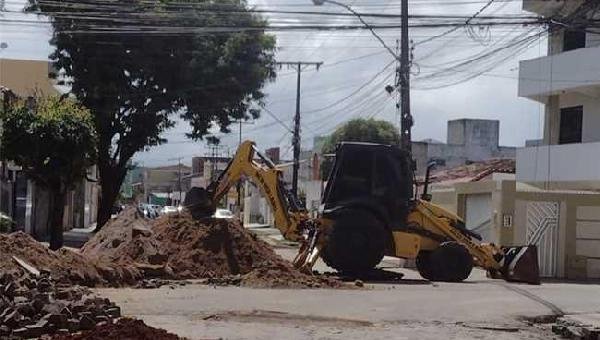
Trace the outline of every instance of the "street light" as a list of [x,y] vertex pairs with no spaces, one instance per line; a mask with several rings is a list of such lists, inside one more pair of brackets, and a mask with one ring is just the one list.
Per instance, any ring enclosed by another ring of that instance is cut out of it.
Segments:
[[374,30],[370,24],[365,21],[359,13],[352,9],[349,5],[333,0],[312,0],[313,4],[317,6],[320,6],[326,3],[333,4],[342,7],[351,13],[359,19],[359,20],[371,33],[396,60],[399,60],[400,58],[394,51],[391,47],[388,46],[385,42]]
[[[400,132],[401,140],[401,147],[411,153],[411,129],[413,125],[413,121],[410,109],[410,62],[409,49],[408,4],[408,0],[401,0],[402,15],[401,36],[401,56],[397,55],[362,17],[359,13],[352,9],[349,5],[333,0],[312,0],[314,4],[318,6],[327,3],[333,4],[342,7],[357,17],[360,21],[385,48],[399,62],[400,66],[397,71],[399,81],[396,85],[400,93],[400,103],[398,104],[401,110]],[[388,86],[385,90],[391,93],[394,87]]]

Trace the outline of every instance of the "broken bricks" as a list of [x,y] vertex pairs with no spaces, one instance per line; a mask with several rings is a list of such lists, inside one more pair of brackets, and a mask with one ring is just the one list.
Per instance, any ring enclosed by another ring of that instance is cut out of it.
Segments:
[[[121,316],[121,309],[108,299],[88,296],[88,290],[75,286],[60,286],[45,272],[40,271],[40,277],[32,278],[30,273],[23,273],[20,277],[6,274],[0,274],[0,280],[3,284],[0,290],[0,329],[0,338],[38,338],[43,335],[70,332],[93,329],[98,323],[112,323],[112,320]],[[12,278],[12,282],[5,281]],[[26,289],[27,293],[20,293]]]

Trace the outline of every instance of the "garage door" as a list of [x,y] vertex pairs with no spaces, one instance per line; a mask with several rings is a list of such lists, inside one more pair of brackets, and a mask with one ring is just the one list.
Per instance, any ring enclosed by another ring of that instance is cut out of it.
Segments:
[[470,194],[466,196],[465,219],[467,228],[480,234],[485,242],[489,242],[498,243],[498,235],[494,231],[492,227],[492,196],[490,192],[485,194]]

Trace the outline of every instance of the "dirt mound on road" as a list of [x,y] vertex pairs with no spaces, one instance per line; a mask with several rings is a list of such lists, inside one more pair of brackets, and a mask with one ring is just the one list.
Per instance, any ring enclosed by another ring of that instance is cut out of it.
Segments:
[[108,323],[96,326],[94,329],[77,334],[65,335],[57,335],[51,338],[54,340],[96,340],[113,339],[144,340],[148,339],[157,340],[174,340],[183,339],[176,335],[169,333],[163,329],[159,329],[148,326],[142,321],[127,318],[123,318],[114,323]]
[[15,262],[14,255],[32,265],[37,269],[49,272],[56,282],[66,284],[79,284],[87,286],[133,284],[141,277],[140,272],[131,267],[115,266],[109,263],[88,258],[68,249],[62,249],[58,251],[52,251],[29,235],[21,232],[9,234],[0,234],[0,273],[22,272],[23,268]]
[[168,215],[152,221],[135,218],[135,214],[130,211],[113,221],[103,229],[82,248],[82,255],[122,264],[132,264],[144,271],[147,277],[160,277],[174,279],[208,279],[215,284],[236,284],[259,287],[336,287],[340,285],[339,281],[301,273],[288,262],[277,255],[269,245],[244,228],[237,221],[210,219],[201,222],[193,220],[188,213]]

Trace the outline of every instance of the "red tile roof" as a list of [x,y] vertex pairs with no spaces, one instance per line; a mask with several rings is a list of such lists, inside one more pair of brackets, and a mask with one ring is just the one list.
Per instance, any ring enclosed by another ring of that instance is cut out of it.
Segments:
[[431,175],[431,183],[450,182],[477,182],[489,176],[494,173],[505,173],[514,174],[516,169],[516,163],[515,159],[491,159],[486,161],[474,162],[471,164],[461,166],[436,172]]

